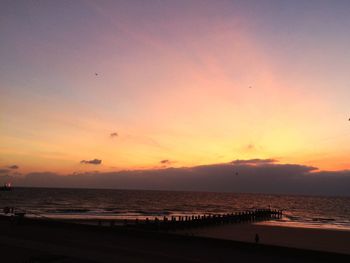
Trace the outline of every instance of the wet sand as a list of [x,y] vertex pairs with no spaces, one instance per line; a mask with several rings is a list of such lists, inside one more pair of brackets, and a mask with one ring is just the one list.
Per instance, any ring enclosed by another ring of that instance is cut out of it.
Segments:
[[[0,262],[112,262],[244,262],[290,262],[327,262],[331,261],[336,262],[347,262],[350,258],[349,256],[344,255],[286,248],[268,245],[257,245],[248,243],[193,236],[176,235],[167,233],[147,232],[121,227],[101,227],[63,223],[58,223],[50,221],[26,220],[19,223],[0,218]],[[218,233],[219,227],[214,230]],[[208,231],[203,229],[195,231]]]
[[210,226],[212,227],[199,228],[190,230],[178,231],[181,234],[220,239],[231,240],[254,243],[256,234],[259,234],[259,243],[262,244],[296,248],[312,250],[332,252],[350,254],[350,231],[344,230],[335,230],[315,228],[300,228],[269,225],[257,224],[232,224],[233,225]]

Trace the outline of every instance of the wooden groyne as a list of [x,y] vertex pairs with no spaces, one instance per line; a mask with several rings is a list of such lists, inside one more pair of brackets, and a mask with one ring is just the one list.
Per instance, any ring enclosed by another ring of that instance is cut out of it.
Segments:
[[192,228],[214,225],[233,224],[252,222],[273,220],[276,219],[280,219],[282,216],[282,210],[268,209],[257,209],[253,210],[231,213],[223,214],[197,215],[187,216],[178,216],[164,217],[160,219],[156,217],[152,220],[147,218],[143,221],[136,220],[132,223],[125,222],[125,226],[133,227],[150,230],[166,230],[164,231],[172,230]]
[[[165,216],[160,218],[158,217],[147,218],[143,220],[136,219],[134,220],[129,219],[121,220],[123,219],[87,220],[66,220],[66,222],[74,222],[82,224],[95,225],[102,227],[125,227],[143,230],[160,231],[169,231],[186,229],[227,224],[235,224],[252,222],[273,220],[282,218],[282,210],[270,209],[261,209],[249,210],[238,212],[222,214],[193,215],[171,216],[169,217]],[[4,210],[4,215],[0,215],[0,219],[10,220],[13,222],[20,223],[25,221],[38,220],[42,222],[47,221],[53,222],[54,221],[65,221],[51,218],[47,218],[44,216],[37,214],[35,218],[26,217],[26,212],[21,210],[5,207]]]

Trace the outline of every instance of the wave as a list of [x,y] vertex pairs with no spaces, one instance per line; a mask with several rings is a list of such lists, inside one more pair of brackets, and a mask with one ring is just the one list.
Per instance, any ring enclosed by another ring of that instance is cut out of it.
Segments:
[[321,222],[328,222],[335,221],[335,219],[333,218],[312,218],[312,221]]
[[143,215],[158,216],[156,215],[160,216],[164,216],[172,214],[171,212],[167,211],[151,211],[137,210],[133,210],[135,211],[130,211],[132,212]]
[[295,221],[303,221],[303,218],[299,216],[289,215],[284,215],[284,218],[288,219],[286,220]]
[[86,213],[92,211],[89,209],[51,209],[53,210],[48,210],[45,212],[54,213],[65,213],[69,214],[76,213]]

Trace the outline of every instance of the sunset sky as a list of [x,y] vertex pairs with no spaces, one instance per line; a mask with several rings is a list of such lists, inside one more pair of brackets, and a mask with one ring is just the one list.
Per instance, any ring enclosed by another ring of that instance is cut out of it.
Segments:
[[350,1],[198,1],[33,1],[19,1],[1,0],[0,5],[0,169],[8,169],[15,164],[19,173],[41,172],[48,171],[60,174],[78,173],[97,170],[103,172],[170,167],[184,167],[229,162],[236,159],[271,158],[283,162],[317,167],[321,170],[350,170],[350,47]]

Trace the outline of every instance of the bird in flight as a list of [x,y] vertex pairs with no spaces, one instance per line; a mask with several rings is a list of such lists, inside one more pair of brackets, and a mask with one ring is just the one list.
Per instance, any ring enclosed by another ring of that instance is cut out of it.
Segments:
[[95,73],[95,76],[98,76],[98,73]]

